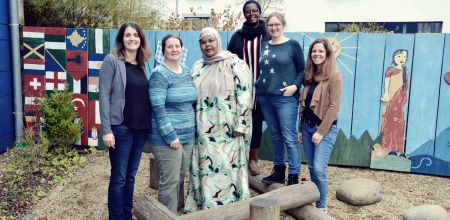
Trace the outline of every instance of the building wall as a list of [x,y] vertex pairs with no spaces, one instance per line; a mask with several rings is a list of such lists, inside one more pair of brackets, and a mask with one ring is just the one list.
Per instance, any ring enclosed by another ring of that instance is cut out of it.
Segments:
[[367,0],[305,0],[301,1],[293,0],[285,0],[286,10],[286,18],[288,22],[288,31],[325,32],[325,22],[386,22],[390,21],[399,22],[443,21],[442,33],[450,33],[450,15],[449,11],[450,5],[450,1],[446,0],[431,0],[427,1],[419,0],[379,0],[375,1]]
[[2,51],[2,57],[0,60],[0,120],[1,124],[0,129],[0,152],[4,151],[13,144],[14,140],[14,128],[13,101],[12,78],[11,52],[9,18],[9,1],[0,1],[0,51]]
[[[275,5],[285,9],[285,14],[288,24],[286,30],[291,31],[316,32],[325,32],[325,22],[412,22],[439,21],[443,22],[442,33],[450,33],[450,15],[449,11],[450,5],[450,0],[431,0],[427,1],[419,0],[379,0],[375,1],[369,0],[284,0],[282,4]],[[244,1],[240,0],[178,0],[178,13],[181,15],[191,15],[190,9],[192,6],[199,16],[209,15],[211,7],[221,12],[226,4],[231,4],[236,12],[240,12]],[[166,1],[166,10],[176,12],[176,1]]]

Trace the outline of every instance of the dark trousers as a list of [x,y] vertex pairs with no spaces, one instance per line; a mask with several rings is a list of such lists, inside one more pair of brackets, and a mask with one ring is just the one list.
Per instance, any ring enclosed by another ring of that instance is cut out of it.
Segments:
[[119,125],[113,125],[111,128],[115,138],[115,149],[109,148],[109,154],[111,166],[111,174],[108,191],[108,202],[109,220],[117,220],[132,219],[133,196],[134,188],[135,178],[139,165],[147,131],[145,130],[132,129],[123,124]]
[[250,148],[253,149],[259,149],[260,147],[261,140],[262,134],[262,123],[264,120],[263,113],[262,115],[261,107],[258,101],[256,101],[254,108],[252,112],[252,124],[253,128],[252,129],[252,136]]

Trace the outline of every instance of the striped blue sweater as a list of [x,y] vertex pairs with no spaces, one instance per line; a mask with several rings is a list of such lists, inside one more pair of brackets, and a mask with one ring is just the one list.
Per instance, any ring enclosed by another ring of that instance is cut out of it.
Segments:
[[149,137],[149,143],[156,146],[163,146],[168,145],[178,137],[181,144],[193,142],[195,133],[195,115],[193,107],[193,103],[197,100],[197,92],[193,84],[192,78],[185,67],[181,74],[176,74],[163,65],[158,65],[152,72],[149,85],[150,100],[153,112],[152,117],[152,130]]

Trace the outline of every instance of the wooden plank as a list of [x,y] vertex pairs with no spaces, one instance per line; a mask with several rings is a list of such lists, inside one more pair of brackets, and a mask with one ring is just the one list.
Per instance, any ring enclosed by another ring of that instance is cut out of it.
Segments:
[[236,219],[249,219],[250,215],[249,204],[253,199],[262,198],[269,198],[277,200],[281,211],[297,207],[311,203],[319,199],[319,193],[314,183],[310,182],[306,182],[303,184],[297,184],[285,187],[254,197],[250,199],[233,203],[215,208],[194,212],[186,215],[180,216],[180,219],[192,220],[205,219],[223,220]]
[[184,45],[188,50],[188,55],[186,61],[186,66],[190,69],[195,62],[200,59],[202,59],[202,54],[199,43],[199,33],[201,32],[193,31],[180,31],[180,36],[183,41]]
[[[414,61],[418,61],[416,69],[416,63],[414,62],[414,66],[412,79],[410,109],[408,120],[407,146],[406,151],[410,152],[411,166],[411,172],[448,176],[450,176],[450,90],[450,84],[446,81],[445,76],[450,77],[450,64],[448,61],[450,57],[450,35],[434,34],[432,35],[417,35]],[[419,52],[418,46],[418,42],[422,45]],[[445,45],[443,41],[445,38]]]
[[414,56],[412,74],[408,118],[408,123],[406,145],[406,151],[407,155],[412,156],[422,154],[433,155],[434,151],[434,141],[436,129],[437,110],[438,104],[441,69],[443,54],[444,38],[444,34],[417,34],[415,41]]
[[[287,210],[285,212],[297,219],[306,219],[325,220],[329,220],[334,219],[330,217],[330,216],[318,209],[314,206],[309,204]],[[263,175],[260,175],[256,176],[249,176],[249,184],[252,189],[260,193],[265,193],[284,187],[284,184],[275,183],[268,186],[262,183],[261,180],[263,177]],[[315,191],[315,193],[319,193],[316,187]],[[303,183],[301,184],[305,183],[307,182],[301,182]]]
[[[407,58],[405,66],[409,80],[411,78],[411,72],[414,49],[414,35],[410,34],[394,35],[389,33],[386,38],[384,66],[382,75],[383,79],[383,84],[381,90],[380,97],[384,96],[385,86],[385,77],[387,69],[395,66],[393,55],[395,51],[402,49],[407,51]],[[381,140],[382,144],[374,145],[374,150],[372,153],[370,168],[402,171],[409,172],[411,164],[410,160],[406,159],[405,157],[394,155],[387,155],[391,150],[392,143],[401,143],[397,145],[403,146],[403,138],[395,138],[395,141],[389,141],[389,139]],[[399,131],[394,129],[389,129],[384,132],[384,138],[391,137],[399,132],[401,136],[405,137],[405,129]],[[399,127],[392,122],[399,120],[392,117],[386,117],[386,123],[388,123],[386,127],[395,128]],[[405,123],[405,128],[407,123],[407,118],[408,98],[403,107],[398,107],[403,109],[403,116]],[[381,103],[380,112],[380,128],[383,120],[383,111],[385,107],[385,103]],[[409,91],[409,81],[407,83]],[[406,95],[410,92],[406,91]],[[392,107],[394,109],[398,109]]]
[[0,40],[5,40],[9,42],[10,40],[10,26],[7,24],[0,24]]
[[15,128],[14,127],[14,113],[13,115],[14,109],[13,102],[13,98],[12,94],[9,95],[0,97],[0,103],[1,109],[0,120],[1,124],[0,129],[0,136],[5,135],[9,133],[14,132]]
[[375,139],[379,134],[378,128],[380,121],[380,117],[379,113],[380,107],[380,97],[383,80],[384,47],[385,47],[386,34],[376,34],[360,33],[358,40],[358,52],[357,50],[358,60],[356,70],[355,80],[354,99],[352,125],[352,135],[358,140],[366,130],[372,139]]
[[[5,55],[7,56],[2,56],[2,58],[0,60],[0,71],[12,71],[12,56],[10,55]],[[11,52],[11,48],[9,40],[0,40],[0,51],[7,52],[5,53],[10,54]],[[2,82],[5,83],[12,83],[10,82]],[[11,74],[11,72],[7,73],[10,74]]]
[[146,38],[147,42],[149,46],[151,52],[151,56],[146,63],[145,68],[150,74],[154,66],[155,58],[154,60],[156,49],[156,35],[157,31],[153,30],[146,30],[144,31]]
[[109,30],[110,36],[110,50],[112,54],[113,51],[114,46],[115,48],[115,42],[118,31],[118,29],[111,29]]
[[350,137],[351,132],[351,128],[353,105],[353,97],[355,73],[357,44],[358,35],[355,33],[305,33],[304,43],[305,47],[304,50],[306,58],[311,43],[318,38],[326,38],[330,40],[335,50],[335,54],[338,68],[342,75],[343,83],[343,89],[338,120],[338,127],[342,130],[346,137]]
[[166,208],[163,204],[159,203],[156,199],[148,195],[147,195],[136,203],[134,207],[133,212],[134,216],[139,220],[176,220],[180,218]]
[[[445,161],[450,162],[450,112],[450,61],[450,34],[445,34],[445,47],[444,51],[443,64],[441,76],[438,113],[436,132],[436,137],[434,157],[438,158]],[[448,171],[450,172],[450,168]]]

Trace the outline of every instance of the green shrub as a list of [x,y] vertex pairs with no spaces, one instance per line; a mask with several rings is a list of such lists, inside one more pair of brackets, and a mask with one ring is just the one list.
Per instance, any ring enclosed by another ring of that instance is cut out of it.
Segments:
[[46,130],[47,135],[52,145],[56,145],[56,147],[62,147],[65,149],[69,146],[75,143],[80,137],[83,122],[81,118],[78,119],[72,103],[72,93],[68,92],[67,89],[63,91],[55,91],[48,97],[40,99],[40,111],[44,117],[43,124]]

